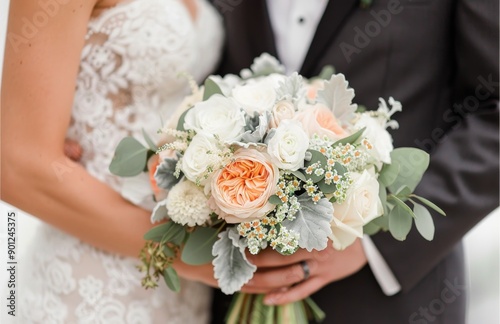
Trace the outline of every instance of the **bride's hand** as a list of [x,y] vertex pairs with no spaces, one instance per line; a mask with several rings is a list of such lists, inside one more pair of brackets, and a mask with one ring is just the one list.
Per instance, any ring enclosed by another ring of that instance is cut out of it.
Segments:
[[207,285],[215,288],[219,288],[217,281],[214,277],[213,265],[210,263],[204,265],[198,266],[189,265],[184,263],[177,259],[174,263],[174,267],[180,277],[192,281],[200,282]]
[[[291,256],[284,256],[270,249],[265,250],[254,256],[249,256],[249,261],[257,266],[258,270],[251,281],[241,291],[249,293],[262,293],[267,295],[263,301],[267,304],[277,305],[290,303],[304,299],[328,284],[332,282],[340,280],[357,272],[367,263],[366,257],[360,239],[341,252],[329,247],[322,251],[315,251],[311,252],[301,249]],[[308,278],[305,278],[305,271],[309,272]]]

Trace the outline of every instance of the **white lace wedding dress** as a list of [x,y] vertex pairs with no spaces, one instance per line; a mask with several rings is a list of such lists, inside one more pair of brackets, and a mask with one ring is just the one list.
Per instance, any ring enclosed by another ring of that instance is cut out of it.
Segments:
[[[213,71],[219,57],[222,40],[221,17],[203,0],[198,0],[196,19],[192,19],[181,0],[134,0],[121,3],[104,11],[90,21],[81,59],[68,138],[78,141],[84,150],[81,162],[92,175],[120,192],[123,182],[109,173],[108,169],[115,147],[124,136],[131,135],[139,139],[143,128],[153,136],[161,125],[160,119],[166,120],[189,90],[187,79],[180,74],[187,73],[199,82]],[[18,295],[19,323],[101,323],[105,324],[120,323],[179,323],[186,324],[207,322],[209,318],[210,289],[200,284],[182,281],[182,292],[177,294],[168,290],[162,281],[156,290],[144,290],[140,283],[141,275],[135,267],[140,261],[104,252],[91,246],[44,223],[38,232],[27,256],[20,265],[23,270]]]

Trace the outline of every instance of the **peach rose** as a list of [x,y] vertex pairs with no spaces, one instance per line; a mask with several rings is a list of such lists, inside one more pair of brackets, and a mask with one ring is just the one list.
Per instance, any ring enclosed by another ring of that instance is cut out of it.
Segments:
[[274,209],[275,206],[268,202],[270,196],[276,192],[276,188],[279,176],[279,169],[271,163],[270,156],[255,149],[246,149],[244,148],[237,151],[233,157],[233,161],[213,176],[211,184],[211,197],[209,201],[209,206],[222,218],[229,223],[238,223],[261,218]]
[[326,136],[332,140],[338,140],[349,135],[349,133],[342,128],[337,121],[337,120],[332,111],[322,104],[316,104],[316,105],[308,107],[296,115],[295,119],[299,120],[310,137],[316,134],[320,136]]

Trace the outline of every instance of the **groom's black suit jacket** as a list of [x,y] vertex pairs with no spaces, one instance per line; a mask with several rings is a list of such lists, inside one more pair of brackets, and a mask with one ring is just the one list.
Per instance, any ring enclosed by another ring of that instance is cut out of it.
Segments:
[[[337,72],[344,73],[356,93],[355,102],[376,109],[378,98],[392,96],[403,103],[403,111],[393,116],[400,123],[400,129],[393,132],[395,146],[419,147],[431,153],[431,164],[416,192],[432,201],[447,211],[447,218],[434,214],[436,232],[433,242],[426,241],[413,229],[405,242],[396,241],[387,233],[376,234],[372,239],[402,286],[402,292],[390,297],[384,296],[368,265],[348,278],[328,285],[312,296],[327,314],[326,323],[464,323],[467,283],[464,273],[464,261],[461,238],[479,221],[499,204],[499,190],[498,39],[498,0],[373,0],[370,8],[362,9],[359,0],[330,0],[300,72],[307,77],[317,75],[325,64],[333,65]],[[254,57],[266,52],[277,55],[265,0],[221,0],[213,2],[224,15],[227,42],[219,73],[237,73],[251,64]],[[222,323],[229,299],[216,291],[213,306],[213,323]]]

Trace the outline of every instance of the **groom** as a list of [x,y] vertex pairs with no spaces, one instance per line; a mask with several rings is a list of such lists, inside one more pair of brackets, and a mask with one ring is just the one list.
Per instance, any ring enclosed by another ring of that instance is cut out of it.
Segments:
[[[304,252],[291,257],[281,257],[276,253],[259,256],[251,260],[260,267],[252,286],[256,292],[267,287],[290,288],[285,292],[269,295],[267,301],[276,304],[297,300],[310,294],[327,314],[326,323],[465,323],[467,284],[464,274],[464,259],[461,239],[470,229],[499,204],[498,182],[499,178],[498,51],[498,0],[213,0],[214,5],[224,14],[227,37],[225,53],[219,70],[220,74],[237,73],[251,64],[253,59],[264,52],[277,56],[289,72],[298,71],[306,77],[318,75],[324,65],[333,65],[338,73],[343,73],[356,91],[355,102],[375,109],[379,97],[392,96],[403,103],[403,111],[394,116],[401,128],[393,132],[395,147],[408,146],[424,149],[431,154],[430,166],[416,193],[428,198],[447,212],[447,218],[434,214],[436,232],[433,242],[426,241],[413,229],[405,242],[395,241],[390,234],[382,233],[366,239],[341,252],[331,250],[316,254]],[[213,323],[222,323],[230,298],[216,291],[213,306]],[[294,276],[278,275],[292,272]]]

